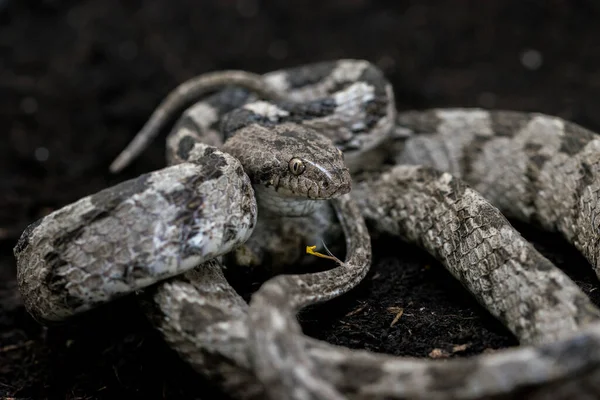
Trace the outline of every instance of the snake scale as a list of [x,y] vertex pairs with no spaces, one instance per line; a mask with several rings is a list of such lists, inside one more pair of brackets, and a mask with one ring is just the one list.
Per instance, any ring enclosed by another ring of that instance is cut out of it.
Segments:
[[[375,66],[362,60],[337,60],[257,75],[236,71],[207,74],[184,83],[161,104],[139,135],[111,167],[117,172],[136,156],[167,121],[189,103],[193,105],[185,110],[167,138],[168,167],[141,176],[75,202],[28,226],[15,248],[20,288],[28,311],[41,322],[53,323],[136,290],[145,311],[170,345],[195,368],[236,398],[311,399],[417,399],[600,398],[600,312],[572,280],[534,249],[509,223],[504,215],[560,233],[583,254],[600,277],[599,191],[600,187],[600,139],[594,133],[560,118],[534,113],[473,109],[442,109],[396,112],[392,88]],[[520,347],[463,359],[433,360],[394,357],[338,347],[304,336],[295,315],[303,307],[338,296],[357,285],[369,270],[371,255],[369,232],[390,234],[421,247],[438,259],[475,297],[520,340]],[[298,248],[321,238],[331,238],[345,236],[346,259],[327,271],[303,274],[278,274],[263,284],[248,304],[230,287],[221,270],[226,265],[295,264],[303,258]]]

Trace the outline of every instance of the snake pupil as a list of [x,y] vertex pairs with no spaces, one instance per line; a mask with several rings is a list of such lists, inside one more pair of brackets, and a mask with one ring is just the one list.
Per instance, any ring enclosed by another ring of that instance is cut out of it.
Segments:
[[302,174],[305,170],[305,166],[302,160],[298,158],[293,158],[289,161],[288,165],[289,169],[292,174],[297,176],[298,175]]

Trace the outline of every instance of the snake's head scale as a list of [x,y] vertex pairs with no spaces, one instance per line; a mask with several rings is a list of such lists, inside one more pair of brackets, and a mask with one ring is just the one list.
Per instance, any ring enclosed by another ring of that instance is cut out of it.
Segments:
[[310,128],[294,123],[284,123],[272,125],[254,123],[240,129],[225,142],[223,149],[240,160],[252,182],[261,208],[281,215],[292,216],[306,215],[313,211],[320,200],[328,200],[350,192],[351,188],[350,172],[345,164],[343,154],[330,139]]

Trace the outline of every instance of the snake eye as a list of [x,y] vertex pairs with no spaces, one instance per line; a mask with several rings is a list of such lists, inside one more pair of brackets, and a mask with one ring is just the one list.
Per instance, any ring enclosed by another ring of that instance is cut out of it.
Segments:
[[288,166],[289,170],[292,174],[297,176],[302,174],[305,170],[305,165],[301,159],[297,158],[293,158],[289,161]]

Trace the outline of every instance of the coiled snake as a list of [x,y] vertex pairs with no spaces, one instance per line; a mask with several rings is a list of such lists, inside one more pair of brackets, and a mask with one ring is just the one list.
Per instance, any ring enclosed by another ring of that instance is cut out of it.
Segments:
[[[195,103],[184,112],[167,139],[169,167],[117,185],[58,210],[27,228],[15,248],[20,288],[29,311],[40,321],[57,321],[140,288],[147,288],[140,297],[151,320],[184,359],[236,397],[284,399],[373,399],[600,398],[600,313],[576,284],[526,242],[501,213],[560,233],[587,258],[600,277],[600,233],[596,218],[600,210],[597,193],[600,188],[600,140],[594,133],[567,121],[541,114],[459,108],[396,113],[392,88],[377,68],[361,60],[339,60],[257,75],[236,71],[208,74],[184,83],[162,103],[134,142],[111,167],[115,171],[124,167],[186,102]],[[302,307],[338,296],[358,284],[368,271],[371,253],[369,237],[364,218],[371,228],[419,245],[439,260],[488,310],[517,336],[522,347],[465,359],[439,360],[400,358],[332,346],[304,336],[294,315]],[[322,273],[276,276],[261,286],[248,305],[228,284],[221,271],[221,262],[254,265],[270,262],[285,265],[301,262],[301,246],[337,232],[335,214],[346,238],[346,262]],[[224,86],[228,87],[204,99],[199,97]]]

